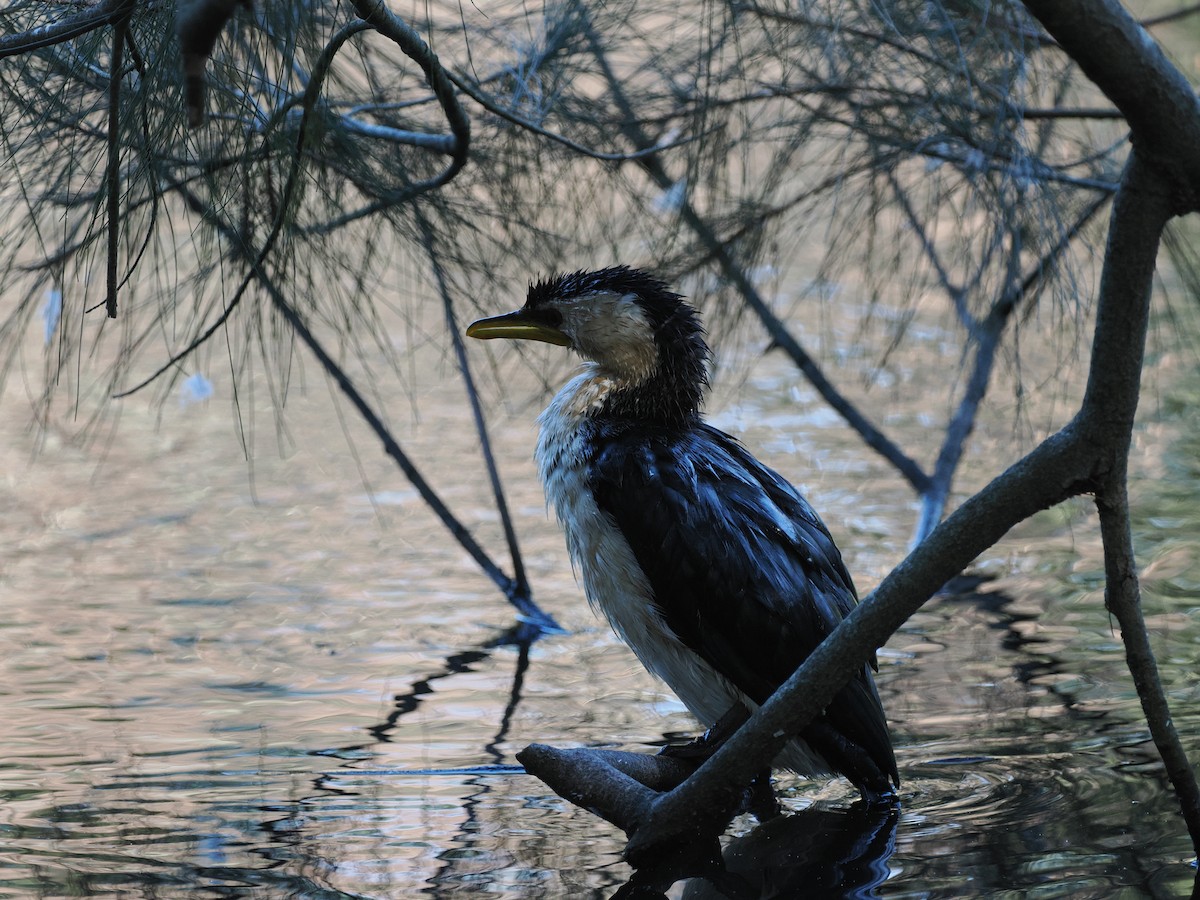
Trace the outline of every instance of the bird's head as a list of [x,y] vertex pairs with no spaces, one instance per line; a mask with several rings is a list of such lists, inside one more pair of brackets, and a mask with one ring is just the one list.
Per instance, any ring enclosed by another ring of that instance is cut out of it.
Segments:
[[537,340],[571,348],[595,364],[606,375],[614,379],[630,400],[636,399],[642,416],[647,402],[665,411],[668,406],[695,415],[707,384],[708,346],[696,311],[657,277],[623,265],[591,272],[563,274],[531,284],[524,307],[514,312],[470,324],[465,334],[480,339],[505,338]]

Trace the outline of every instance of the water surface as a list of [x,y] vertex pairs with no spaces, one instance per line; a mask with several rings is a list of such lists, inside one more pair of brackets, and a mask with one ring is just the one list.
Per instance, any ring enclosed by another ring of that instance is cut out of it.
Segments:
[[[57,411],[44,431],[30,430],[19,383],[11,381],[0,427],[0,708],[0,896],[416,897],[482,892],[499,897],[605,897],[627,880],[622,835],[519,772],[513,755],[529,742],[649,750],[696,727],[678,702],[647,674],[583,604],[530,463],[539,380],[513,378],[506,407],[491,387],[494,431],[537,598],[567,630],[528,647],[511,643],[512,612],[355,423],[349,425],[361,472],[323,387],[291,399],[284,452],[277,451],[269,408],[254,409],[257,451],[249,465],[230,421],[228,386],[216,369],[212,401],[158,409],[138,398],[123,405],[118,427],[82,442],[69,410]],[[926,605],[881,652],[879,683],[897,743],[904,802],[897,817],[864,817],[844,782],[780,782],[791,817],[778,832],[752,834],[753,820],[737,820],[729,862],[790,849],[771,864],[778,884],[804,884],[809,895],[1134,897],[1184,894],[1193,876],[1191,849],[1140,714],[1114,626],[1103,609],[1101,560],[1093,515],[1083,499],[1026,522],[978,564],[991,581]],[[903,554],[914,511],[904,487],[814,402],[785,362],[770,354],[726,382],[713,416],[810,493],[841,543],[863,588],[870,588]],[[1191,413],[1200,382],[1186,357],[1146,403],[1135,458],[1138,548],[1145,568],[1146,608],[1180,730],[1194,759],[1200,758],[1200,569],[1196,506],[1200,431]],[[396,433],[486,545],[503,561],[499,527],[476,463],[466,404],[444,358],[419,365],[417,413],[392,396]],[[1003,409],[981,427],[965,486],[982,482],[1013,453],[1012,420]],[[927,422],[898,404],[889,425],[916,442]],[[704,896],[705,884],[679,885],[671,896]]]

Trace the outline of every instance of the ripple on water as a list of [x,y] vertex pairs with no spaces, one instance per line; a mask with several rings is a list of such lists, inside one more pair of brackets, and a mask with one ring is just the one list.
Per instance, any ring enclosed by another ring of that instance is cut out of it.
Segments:
[[[328,461],[330,410],[289,412],[299,447],[321,448],[318,456],[256,461],[257,506],[247,497],[245,461],[223,413],[194,426],[198,454],[156,452],[151,425],[114,435],[107,466],[122,475],[95,489],[95,461],[46,460],[26,472],[0,525],[5,547],[0,666],[0,896],[403,897],[481,892],[509,898],[609,897],[629,872],[618,860],[623,836],[507,766],[526,743],[653,749],[667,732],[694,733],[696,725],[585,607],[531,470],[532,426],[496,430],[503,465],[522,475],[510,481],[530,574],[540,600],[569,630],[533,646],[524,670],[517,649],[493,644],[513,618],[493,584],[479,574],[386,463],[361,456],[379,498],[369,505],[353,466],[335,484]],[[1016,530],[983,564],[1004,577],[978,594],[935,600],[913,617],[880,654],[879,684],[898,743],[904,807],[893,834],[856,821],[845,782],[785,781],[789,837],[768,829],[762,846],[818,853],[840,834],[831,859],[883,835],[884,897],[1179,895],[1191,880],[1190,851],[1146,734],[1100,588],[1103,565],[1084,509],[1073,506]],[[810,489],[840,540],[864,591],[901,557],[911,520],[910,494],[849,436],[783,397],[795,374],[773,368],[774,394],[746,404],[744,438],[754,449],[784,448],[771,462]],[[1149,515],[1134,528],[1147,566],[1146,602],[1180,731],[1200,759],[1197,666],[1195,453],[1189,450],[1178,499],[1146,497],[1172,479],[1139,488]],[[457,384],[427,408],[437,427],[425,445],[432,478],[450,486],[485,547],[502,547],[503,537],[465,473],[476,465],[456,450],[468,428]],[[753,825],[740,822],[731,841],[737,853],[754,851]]]

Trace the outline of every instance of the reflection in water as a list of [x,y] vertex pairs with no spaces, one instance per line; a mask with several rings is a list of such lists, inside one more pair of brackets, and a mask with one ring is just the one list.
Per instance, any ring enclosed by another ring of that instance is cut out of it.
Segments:
[[723,850],[724,877],[691,880],[682,896],[688,900],[707,900],[720,897],[771,898],[803,897],[820,898],[871,898],[890,875],[888,861],[895,849],[896,828],[900,817],[899,803],[885,807],[869,807],[857,801],[848,809],[814,807],[776,818],[731,841]]

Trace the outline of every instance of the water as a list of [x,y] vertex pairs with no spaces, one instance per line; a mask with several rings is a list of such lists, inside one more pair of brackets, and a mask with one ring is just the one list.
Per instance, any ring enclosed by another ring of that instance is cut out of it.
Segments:
[[[640,668],[580,600],[555,524],[547,519],[531,463],[537,380],[514,378],[492,421],[537,598],[567,630],[526,648],[510,642],[513,614],[354,422],[348,426],[362,469],[357,468],[328,396],[317,386],[290,401],[284,453],[277,453],[269,408],[255,409],[255,462],[248,466],[230,422],[228,374],[208,370],[214,399],[157,409],[138,398],[123,405],[119,425],[81,441],[69,409],[58,409],[45,432],[29,431],[19,378],[10,382],[0,429],[0,709],[0,897],[413,897],[482,893],[502,897],[608,897],[630,876],[615,829],[559,799],[513,765],[528,742],[648,750],[695,727],[681,706]],[[781,782],[791,818],[755,835],[750,819],[734,823],[730,868],[767,854],[776,885],[803,885],[808,896],[1168,897],[1188,893],[1194,872],[1189,844],[1139,711],[1114,628],[1104,610],[1095,520],[1082,500],[1026,522],[979,564],[992,581],[927,605],[881,652],[879,683],[897,743],[904,798],[899,816],[870,815],[851,807],[852,793],[842,782]],[[1146,609],[1180,730],[1193,759],[1200,759],[1200,603],[1196,499],[1200,452],[1194,361],[1183,357],[1150,393],[1137,442],[1138,545],[1146,572]],[[870,587],[902,556],[914,510],[903,487],[815,404],[779,358],[766,356],[715,401],[715,419],[808,489],[844,546],[861,585]],[[475,467],[466,405],[442,358],[417,365],[418,416],[396,394],[391,422],[455,509],[502,561],[500,530]],[[966,486],[984,480],[1012,450],[1010,410],[982,424]],[[890,424],[911,441],[924,426],[914,411],[897,406]],[[706,896],[704,883],[673,886],[671,896]]]

